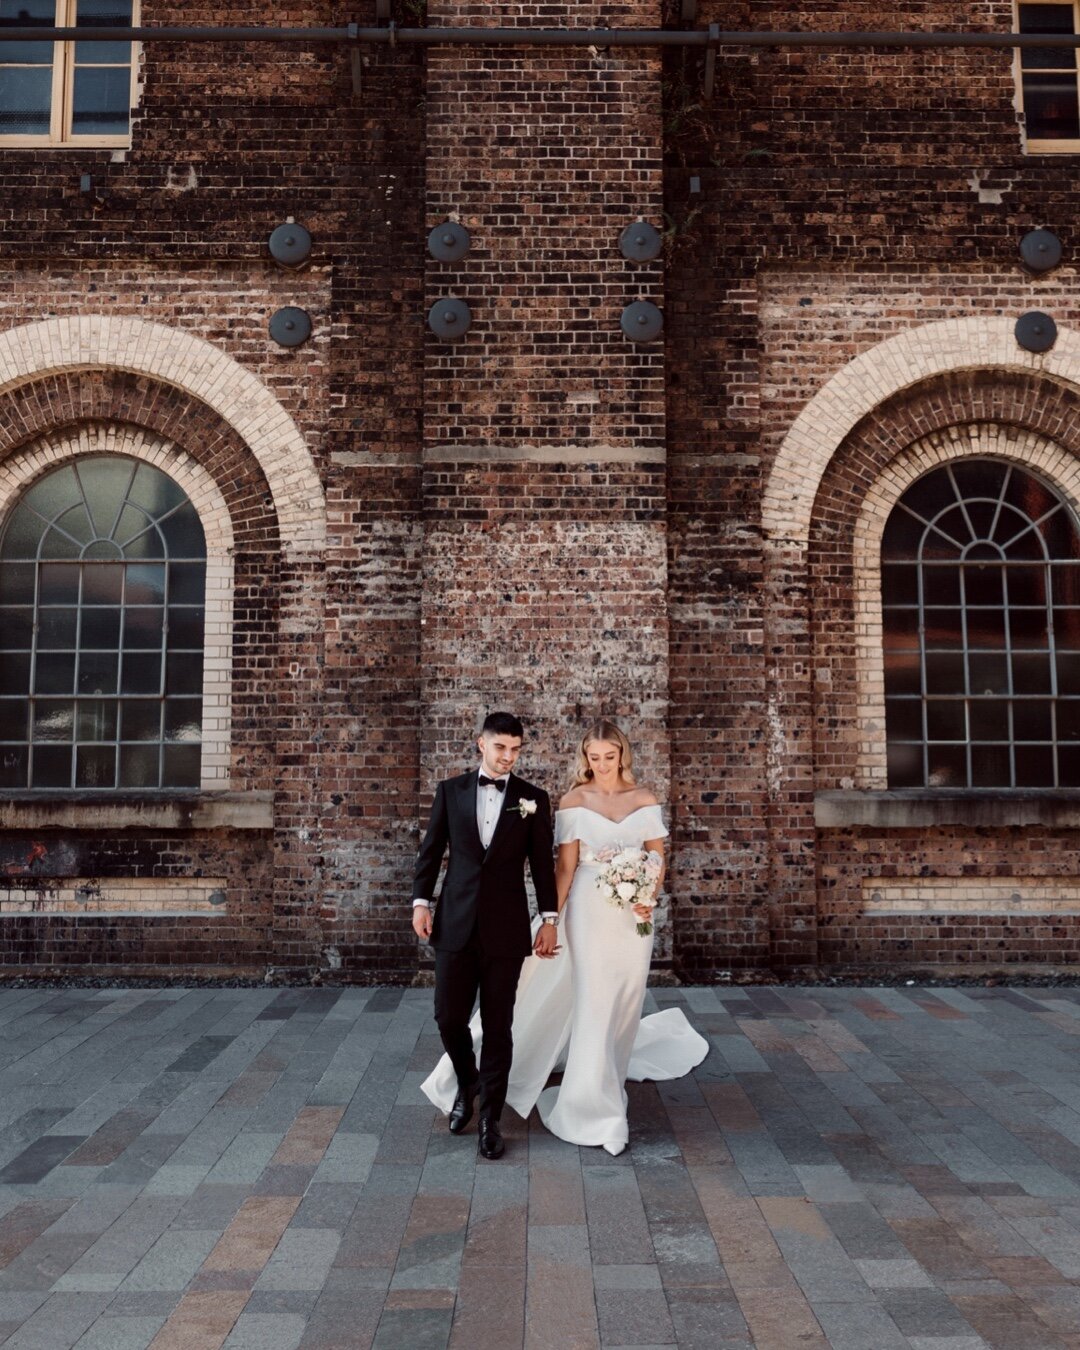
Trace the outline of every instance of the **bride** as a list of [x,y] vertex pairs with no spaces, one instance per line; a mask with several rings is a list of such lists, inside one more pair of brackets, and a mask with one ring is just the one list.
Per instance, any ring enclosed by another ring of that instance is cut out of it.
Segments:
[[[641,1019],[654,936],[639,936],[637,922],[652,920],[651,908],[619,909],[604,901],[597,887],[600,856],[612,848],[640,848],[662,856],[667,833],[655,795],[633,782],[631,745],[621,730],[609,721],[597,721],[581,738],[573,786],[561,801],[556,816],[558,910],[564,933],[562,952],[545,957],[541,948],[525,962],[518,986],[513,1023],[514,1052],[506,1102],[524,1118],[535,1104],[544,1123],[556,1136],[576,1145],[602,1146],[616,1156],[629,1141],[624,1080],[679,1078],[704,1059],[709,1045],[675,1008]],[[446,1055],[421,1087],[433,1104],[448,1113],[457,1091],[456,1076]],[[561,1085],[544,1089],[552,1070],[565,1064]],[[470,1023],[475,1044],[480,1044],[479,1015]]]

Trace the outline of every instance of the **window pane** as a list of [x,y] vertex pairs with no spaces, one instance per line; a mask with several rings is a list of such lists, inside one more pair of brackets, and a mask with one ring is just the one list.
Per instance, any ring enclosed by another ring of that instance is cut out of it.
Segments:
[[32,644],[33,626],[33,607],[0,607],[0,650],[29,650]]
[[161,694],[161,654],[140,653],[124,654],[121,682],[121,692],[127,694]]
[[77,646],[78,609],[74,607],[58,607],[39,610],[38,650],[72,650]]
[[1080,606],[1080,568],[1064,564],[1050,568],[1050,588],[1052,600],[1055,605]]
[[[78,0],[76,22],[78,27],[130,27],[132,19],[132,5],[121,0]],[[76,63],[129,63],[131,43],[121,42],[77,42],[75,49]]]
[[964,660],[962,655],[942,653],[928,653],[926,657],[926,692],[951,694],[964,693]]
[[29,692],[30,666],[30,654],[6,653],[0,659],[0,694],[13,694]]
[[[979,695],[1003,694],[1009,692],[1008,673],[1008,666],[1006,658],[995,654],[969,653],[968,660],[969,692]],[[1022,692],[1035,692],[1032,690],[1025,690]]]
[[34,745],[32,763],[33,785],[37,787],[71,788],[72,784],[73,758],[73,746]]
[[882,550],[883,559],[914,559],[918,557],[920,543],[927,526],[904,509],[895,509],[889,517],[883,537]]
[[188,503],[160,522],[160,526],[165,537],[169,555],[180,558],[201,558],[205,556],[205,542],[202,526],[192,504]]
[[151,518],[157,519],[187,501],[186,495],[176,482],[165,474],[145,464],[139,464],[128,495],[131,502],[145,510]]
[[163,637],[164,609],[156,606],[132,607],[128,606],[124,608],[123,629],[123,644],[125,649],[139,648],[150,649],[160,649]]
[[1080,700],[1058,699],[1055,709],[1057,736],[1059,740],[1074,741],[1080,741]]
[[139,564],[127,566],[127,586],[125,597],[127,603],[137,605],[160,604],[164,603],[166,570],[164,565]]
[[0,741],[26,741],[29,737],[29,719],[30,707],[29,700],[25,698],[0,698]]
[[57,654],[39,654],[35,663],[35,684],[34,693],[39,694],[60,694],[73,692],[75,679],[75,654]]
[[164,739],[168,741],[181,741],[196,742],[201,741],[201,699],[168,699],[165,703],[165,716]]
[[36,702],[32,733],[34,742],[71,742],[74,738],[74,702],[54,700]]
[[1080,107],[1076,74],[1025,74],[1022,78],[1024,111],[1028,139],[1080,139]]
[[0,604],[34,604],[35,568],[31,563],[9,563],[0,568]]
[[[1033,4],[1019,6],[1020,32],[1044,34],[1073,34],[1072,4]],[[1076,69],[1076,51],[1069,48],[1021,48],[1021,64],[1023,69]]]
[[121,745],[120,754],[119,787],[151,787],[155,788],[159,786],[159,746]]
[[129,700],[122,704],[120,739],[124,741],[134,741],[161,740],[162,703],[156,700]]
[[87,788],[111,788],[115,786],[116,761],[116,747],[111,746],[78,746],[76,753],[76,771],[75,786]]
[[884,605],[912,605],[918,603],[918,569],[915,565],[891,564],[882,567],[882,597]]
[[1009,615],[1010,642],[1014,648],[1044,648],[1048,642],[1048,626],[1046,608],[1025,610],[1011,609]]
[[1051,690],[1051,668],[1048,654],[1038,653],[1013,654],[1012,661],[1013,683],[1014,692],[1021,694],[1049,694]]
[[981,563],[965,566],[963,570],[964,603],[969,606],[1002,606],[1004,602],[1004,576],[1002,567],[991,564]]
[[121,564],[101,563],[84,565],[82,600],[85,605],[115,605],[121,603],[124,569]]
[[1055,660],[1057,679],[1057,693],[1064,695],[1080,695],[1080,654],[1058,652]]
[[[917,695],[921,693],[921,675],[919,654],[915,652],[886,650],[884,654],[884,662],[886,693],[890,695],[913,694]],[[171,692],[181,692],[177,689]]]
[[923,736],[923,726],[922,703],[920,699],[890,699],[886,703],[888,735],[890,739],[901,740],[921,740]]
[[967,639],[969,648],[1000,650],[1006,646],[1006,611],[1002,609],[969,609],[967,615]]
[[83,547],[95,538],[95,530],[84,505],[80,503],[63,512],[53,522],[54,529],[62,532]]
[[76,738],[80,741],[116,741],[118,703],[114,700],[80,700],[77,705],[76,730]]
[[[4,28],[46,28],[54,26],[56,22],[55,0],[0,0],[0,36]],[[10,62],[22,65],[39,64],[51,65],[53,58],[53,46],[50,42],[0,41],[0,63]],[[0,75],[0,83],[6,77]]]
[[205,563],[175,563],[169,562],[169,598],[173,603],[202,604],[205,596]]
[[970,705],[970,732],[972,739],[992,741],[1009,739],[1008,701],[972,699]]
[[929,649],[962,649],[963,641],[962,611],[958,609],[929,608],[925,610],[924,635],[925,646]]
[[1013,704],[1013,730],[1016,741],[1052,740],[1052,731],[1051,705],[1048,700],[1016,700]]
[[928,770],[927,785],[934,787],[962,787],[967,785],[967,772],[966,751],[964,747],[929,745],[928,750]]
[[1080,747],[1060,747],[1058,751],[1058,785],[1064,787],[1080,787]]
[[199,694],[202,690],[203,661],[202,654],[175,653],[168,656],[166,686],[167,692],[172,695],[181,694]]
[[[50,128],[52,88],[52,65],[41,67],[0,67],[0,135],[48,135]],[[50,51],[49,44],[44,44],[44,51]]]
[[114,652],[84,652],[79,657],[78,692],[82,694],[115,694],[117,689],[118,654]]
[[126,66],[116,67],[75,67],[74,78],[72,132],[76,135],[124,135],[128,132],[131,90],[130,69]]
[[25,746],[1,746],[0,751],[0,788],[11,789],[18,789],[27,787],[29,752]]
[[170,649],[189,648],[201,648],[203,643],[204,615],[202,608],[196,607],[182,607],[170,606],[168,621],[169,626],[168,637],[168,645]]
[[4,527],[2,548],[0,552],[4,558],[19,558],[32,560],[37,557],[39,545],[46,528],[45,522],[28,509],[17,507],[12,513]]
[[1009,787],[1012,783],[1009,746],[990,746],[974,744],[971,748],[971,786],[980,787]]
[[80,647],[84,649],[93,648],[105,648],[114,649],[119,647],[121,612],[119,607],[103,607],[99,608],[85,608],[82,615]]
[[935,606],[954,606],[960,604],[960,568],[953,566],[934,565],[923,568],[923,581],[925,604]]
[[43,563],[39,570],[39,603],[43,605],[77,604],[79,596],[80,568],[76,565],[63,563]]
[[166,745],[163,754],[163,785],[177,787],[198,787],[200,782],[201,748],[197,746]]
[[966,715],[964,702],[957,700],[928,700],[927,705],[927,728],[929,739],[937,741],[964,741],[966,737]]

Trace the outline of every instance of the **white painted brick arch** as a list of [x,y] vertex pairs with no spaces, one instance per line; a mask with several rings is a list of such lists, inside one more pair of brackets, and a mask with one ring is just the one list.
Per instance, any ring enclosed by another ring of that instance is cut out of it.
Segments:
[[239,434],[258,461],[270,486],[285,556],[291,560],[318,557],[326,543],[325,499],[310,451],[298,427],[271,392],[257,377],[216,346],[192,334],[135,317],[86,315],[53,319],[17,327],[0,334],[0,394],[45,374],[72,369],[115,369],[147,375],[181,389],[208,405]]
[[836,449],[859,421],[892,395],[934,376],[957,370],[992,369],[1038,372],[1080,388],[1080,332],[1060,329],[1053,350],[1037,356],[1020,349],[1014,334],[1015,317],[959,317],[909,329],[871,347],[834,375],[799,414],[780,447],[763,495],[763,530],[766,540],[807,546],[813,506],[822,477]]

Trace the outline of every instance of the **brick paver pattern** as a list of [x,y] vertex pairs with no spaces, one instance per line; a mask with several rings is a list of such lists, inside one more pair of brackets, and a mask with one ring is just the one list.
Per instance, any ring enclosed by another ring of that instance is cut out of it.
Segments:
[[418,1089],[440,1051],[426,989],[0,989],[0,1344],[13,1350],[443,1350],[682,1346],[860,1350],[1080,1350],[1080,989],[725,987],[651,991],[649,1007],[680,1004],[713,1047],[696,1073],[672,1084],[629,1084],[631,1147],[620,1157],[567,1145],[506,1112],[507,1156],[497,1164],[477,1160],[474,1131],[455,1139]]

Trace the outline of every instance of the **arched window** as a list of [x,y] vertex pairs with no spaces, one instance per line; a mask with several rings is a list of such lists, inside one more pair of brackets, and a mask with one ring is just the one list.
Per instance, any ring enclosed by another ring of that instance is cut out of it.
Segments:
[[206,548],[202,523],[184,491],[162,471],[148,463],[118,455],[82,456],[45,474],[21,495],[0,529],[0,786],[9,789],[156,789],[199,786],[200,780]]
[[1058,494],[1028,470],[1001,460],[964,458],[931,470],[908,488],[890,513],[882,541],[883,629],[889,787],[986,788],[1080,786],[1080,535],[1073,512]]

